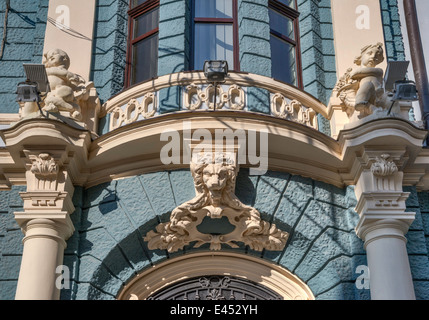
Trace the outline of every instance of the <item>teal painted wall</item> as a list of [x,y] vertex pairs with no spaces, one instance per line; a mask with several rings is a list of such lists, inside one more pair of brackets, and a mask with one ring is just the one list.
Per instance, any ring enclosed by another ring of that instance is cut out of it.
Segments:
[[129,8],[127,0],[107,0],[103,1],[97,1],[95,17],[92,63],[90,80],[94,82],[99,96],[102,103],[123,89],[124,81],[124,74],[126,62],[126,57],[128,30],[128,16],[127,12]]
[[382,13],[382,21],[384,33],[387,59],[389,61],[400,61],[405,60],[405,53],[403,41],[402,37],[401,26],[398,7],[398,0],[380,0],[380,5]]
[[22,242],[23,234],[19,226],[14,219],[14,212],[22,211],[23,202],[19,195],[19,192],[24,192],[27,187],[19,186],[15,186],[9,191],[0,191],[0,300],[14,300],[16,288],[20,268],[22,253]]
[[[337,81],[334,46],[331,9],[330,0],[298,0],[298,9],[301,14],[299,18],[300,24],[302,67],[304,90],[314,96],[327,105],[333,89]],[[319,130],[329,136],[331,131],[329,121],[321,116],[318,118]]]
[[[16,88],[18,83],[25,80],[25,75],[23,67],[23,63],[41,63],[43,54],[43,45],[46,26],[48,4],[49,0],[11,0],[6,29],[6,39],[3,56],[0,60],[0,113],[17,113],[20,107],[16,101]],[[5,1],[0,1],[0,39],[3,39],[6,7]]]
[[269,19],[267,7],[268,5],[268,0],[238,0],[237,4],[238,8],[239,43],[239,58],[241,71],[267,76],[271,76],[271,62],[270,39],[270,32]]
[[416,212],[416,218],[409,230],[406,236],[408,240],[407,247],[416,296],[420,300],[429,300],[429,216],[429,192],[417,192],[414,187],[406,187],[403,191],[410,192],[410,196],[407,201],[407,210]]

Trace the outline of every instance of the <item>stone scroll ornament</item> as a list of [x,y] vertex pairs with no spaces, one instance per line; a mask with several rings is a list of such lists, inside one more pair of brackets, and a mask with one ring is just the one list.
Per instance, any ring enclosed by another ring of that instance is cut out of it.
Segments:
[[384,107],[384,98],[383,78],[384,70],[376,66],[384,61],[384,55],[383,46],[380,42],[374,45],[368,45],[362,48],[361,53],[354,61],[356,67],[349,68],[343,76],[338,81],[334,89],[337,95],[344,105],[343,111],[346,111],[349,116],[355,111],[360,113],[359,117],[362,118],[371,114],[376,110]]
[[[191,162],[190,167],[195,186],[196,195],[193,199],[178,206],[172,211],[169,222],[159,224],[156,228],[156,232],[150,230],[144,239],[148,244],[149,249],[165,249],[169,252],[175,252],[195,241],[194,247],[199,247],[206,243],[210,244],[210,250],[220,250],[223,243],[235,249],[239,247],[237,243],[241,242],[253,249],[260,252],[264,249],[274,251],[280,251],[285,247],[289,234],[278,229],[275,224],[271,224],[261,219],[260,213],[254,208],[242,203],[235,194],[235,183],[239,168],[235,160],[235,156],[224,153],[208,154],[194,156]],[[197,229],[205,219],[223,219],[225,216],[234,229],[228,233],[217,232],[203,233]]]

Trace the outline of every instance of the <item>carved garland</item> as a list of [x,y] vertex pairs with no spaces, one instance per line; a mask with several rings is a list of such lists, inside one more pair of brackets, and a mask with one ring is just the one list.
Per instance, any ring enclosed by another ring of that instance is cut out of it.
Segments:
[[309,108],[304,107],[299,101],[295,100],[288,102],[284,96],[279,93],[277,93],[272,96],[271,101],[271,111],[273,115],[280,118],[289,120],[300,123],[313,128],[317,130],[318,126],[317,121],[317,113],[313,110]]
[[[156,228],[156,232],[150,230],[144,239],[148,244],[149,249],[166,249],[170,252],[175,252],[192,242],[196,242],[195,247],[199,247],[206,243],[210,244],[210,250],[220,250],[223,243],[233,248],[238,248],[237,242],[241,242],[257,251],[267,250],[280,251],[285,247],[289,234],[278,229],[275,225],[262,220],[258,211],[254,208],[241,203],[234,193],[236,177],[239,169],[232,157],[224,154],[213,155],[212,153],[193,158],[190,167],[194,182],[197,195],[191,200],[180,205],[172,211],[169,222],[159,224]],[[198,227],[206,216],[212,219],[221,219],[225,217],[234,228],[232,232],[226,234],[216,233],[203,233],[199,231]]]
[[125,107],[124,109],[117,107],[112,111],[111,116],[111,120],[110,127],[112,130],[120,127],[124,124],[132,123],[138,120],[139,116],[141,116],[146,119],[153,117],[157,111],[157,105],[156,96],[153,92],[149,92],[142,97],[142,101],[140,102],[136,99],[131,99]]
[[[202,109],[205,104],[210,110],[214,109],[214,103],[213,98],[214,90],[214,86],[210,85],[203,89],[199,85],[191,84],[185,87],[184,100],[184,108],[190,110]],[[218,110],[224,108],[234,110],[243,110],[245,107],[245,94],[243,89],[239,86],[234,84],[230,86],[226,92],[221,85],[217,86],[216,95],[217,93],[216,109]]]

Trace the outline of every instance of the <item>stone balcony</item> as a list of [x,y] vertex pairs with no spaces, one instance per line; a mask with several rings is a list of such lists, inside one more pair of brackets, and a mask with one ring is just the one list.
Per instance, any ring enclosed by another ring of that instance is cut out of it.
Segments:
[[[208,82],[202,72],[183,72],[163,76],[153,80],[136,85],[122,92],[108,100],[102,107],[100,117],[107,116],[109,120],[107,132],[140,120],[156,117],[168,112],[205,111],[221,111],[258,112],[299,123],[317,130],[318,126],[317,115],[327,118],[329,114],[327,107],[311,95],[293,86],[262,76],[254,74],[230,72],[224,83],[217,86],[216,95],[216,106],[214,106],[214,86]],[[176,110],[174,107],[166,112],[160,106],[160,99],[171,99],[172,94],[177,104]],[[161,92],[167,88],[174,89],[169,91],[170,97],[161,98]],[[252,99],[258,102],[252,104]]]

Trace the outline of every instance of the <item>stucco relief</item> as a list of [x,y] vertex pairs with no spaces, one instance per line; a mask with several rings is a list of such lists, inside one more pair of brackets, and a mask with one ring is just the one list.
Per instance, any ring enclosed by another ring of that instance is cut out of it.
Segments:
[[[211,84],[204,88],[201,86],[192,83],[185,87],[184,94],[184,108],[188,110],[195,110],[202,109],[205,107],[212,110],[214,109],[214,86]],[[216,109],[244,110],[246,106],[245,97],[245,93],[242,87],[234,84],[226,88],[220,85],[216,89]]]
[[297,100],[292,100],[289,102],[287,98],[279,93],[277,93],[271,96],[271,113],[276,117],[300,123],[318,130],[317,116],[317,112],[310,108],[303,106],[302,103]]
[[[283,249],[290,234],[278,229],[275,225],[262,220],[260,214],[255,208],[244,204],[235,196],[235,183],[239,168],[236,162],[235,155],[226,153],[210,153],[194,156],[189,166],[194,180],[196,195],[193,199],[180,205],[172,211],[169,222],[159,224],[156,228],[156,232],[152,231],[148,232],[144,240],[148,242],[149,249],[166,249],[170,252],[174,252],[195,241],[194,247],[199,247],[206,243],[210,244],[210,250],[220,250],[223,243],[233,248],[238,248],[237,242],[241,242],[256,251],[269,250],[278,251]],[[224,216],[234,230],[228,233],[217,230],[207,233],[200,232],[199,227],[205,218],[220,221]]]

